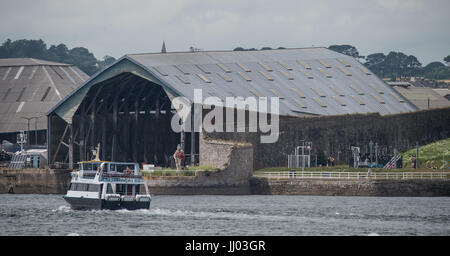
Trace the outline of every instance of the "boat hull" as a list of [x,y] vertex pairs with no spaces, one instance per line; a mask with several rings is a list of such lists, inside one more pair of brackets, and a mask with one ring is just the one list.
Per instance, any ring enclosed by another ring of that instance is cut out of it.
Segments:
[[116,210],[125,209],[129,210],[146,209],[150,209],[150,201],[146,202],[134,201],[109,201],[102,199],[83,198],[71,197],[64,196],[65,201],[69,203],[72,209],[77,210],[101,210],[105,209],[112,210]]

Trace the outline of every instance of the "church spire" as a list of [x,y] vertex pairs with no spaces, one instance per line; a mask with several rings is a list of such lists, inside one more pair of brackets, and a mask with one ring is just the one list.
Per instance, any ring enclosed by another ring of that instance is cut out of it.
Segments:
[[161,48],[161,53],[167,53],[165,43],[163,40],[162,50]]

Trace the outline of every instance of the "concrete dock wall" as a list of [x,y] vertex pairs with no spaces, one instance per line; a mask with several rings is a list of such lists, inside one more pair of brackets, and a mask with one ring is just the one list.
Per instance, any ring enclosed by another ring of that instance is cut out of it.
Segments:
[[274,179],[260,178],[253,177],[250,181],[251,193],[262,195],[311,195],[334,196],[426,196],[450,196],[450,180],[379,180],[375,181],[365,180],[314,179]]
[[3,169],[5,170],[0,170],[0,194],[4,194],[9,192],[13,192],[17,194],[65,194],[68,188],[71,179],[70,170],[31,169],[15,170]]
[[[450,196],[450,180],[379,180],[375,181],[359,180],[306,179],[271,179],[256,177],[249,178],[249,182],[235,183],[225,183],[210,174],[204,173],[196,177],[157,177],[147,180],[151,194],[156,195],[272,195],[312,195],[335,196]],[[0,194],[5,194],[12,188],[14,193],[19,194],[65,194],[71,179],[69,170],[0,170]],[[220,175],[221,171],[215,175]]]

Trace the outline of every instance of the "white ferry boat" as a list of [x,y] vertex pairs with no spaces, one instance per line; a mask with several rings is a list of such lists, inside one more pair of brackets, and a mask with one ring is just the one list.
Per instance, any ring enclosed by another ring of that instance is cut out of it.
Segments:
[[79,170],[72,173],[72,179],[67,194],[63,197],[70,205],[72,209],[78,210],[101,209],[108,209],[112,210],[123,209],[133,210],[138,209],[149,209],[151,200],[147,185],[142,179],[138,163],[127,163],[93,160],[79,163]]

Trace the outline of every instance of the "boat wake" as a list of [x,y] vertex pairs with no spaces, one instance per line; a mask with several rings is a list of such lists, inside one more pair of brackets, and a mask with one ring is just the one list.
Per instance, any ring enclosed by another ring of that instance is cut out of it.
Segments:
[[152,209],[141,209],[132,211],[128,210],[118,210],[114,212],[125,214],[132,214],[143,215],[162,216],[179,217],[196,218],[219,219],[255,219],[271,221],[286,221],[294,219],[304,218],[300,216],[291,216],[273,215],[251,214],[243,213],[239,212],[225,211],[195,211],[172,209],[168,209],[154,208]]
[[56,209],[51,210],[54,212],[70,212],[74,211],[69,207],[71,206],[63,205],[61,206],[60,206]]

